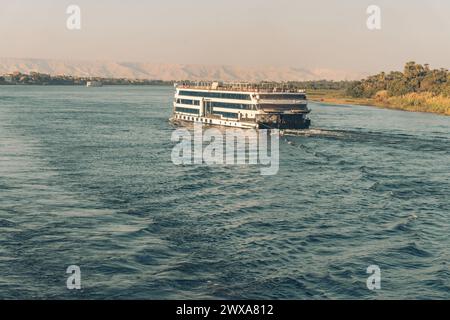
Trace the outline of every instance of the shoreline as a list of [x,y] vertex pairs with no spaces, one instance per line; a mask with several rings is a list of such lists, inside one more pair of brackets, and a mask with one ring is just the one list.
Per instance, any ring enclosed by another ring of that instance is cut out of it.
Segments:
[[438,111],[432,110],[428,107],[419,105],[402,105],[394,104],[384,101],[378,101],[373,98],[356,98],[343,96],[337,96],[337,94],[343,94],[340,92],[331,92],[327,93],[321,92],[320,93],[312,91],[311,93],[307,93],[309,101],[325,104],[344,105],[368,106],[373,107],[410,112],[418,112],[431,113],[439,115],[450,116],[450,107],[447,107],[447,110],[443,111]]

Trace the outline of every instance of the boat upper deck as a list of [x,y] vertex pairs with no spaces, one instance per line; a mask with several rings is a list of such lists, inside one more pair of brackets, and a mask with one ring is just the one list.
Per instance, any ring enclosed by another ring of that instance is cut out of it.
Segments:
[[292,85],[286,84],[262,83],[232,83],[210,82],[197,82],[195,83],[186,83],[176,84],[175,87],[179,89],[201,90],[206,91],[216,91],[231,92],[254,93],[268,93],[272,94],[283,93],[287,94],[292,93],[305,93],[305,90],[297,88]]

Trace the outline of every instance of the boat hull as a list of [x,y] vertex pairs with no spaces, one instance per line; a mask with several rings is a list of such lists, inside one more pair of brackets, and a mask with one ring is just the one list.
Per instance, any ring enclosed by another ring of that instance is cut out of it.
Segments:
[[202,117],[179,114],[174,114],[170,120],[173,124],[180,124],[199,123],[210,126],[220,126],[247,129],[307,129],[310,127],[311,121],[303,115],[299,114],[293,115],[292,114],[286,115],[270,115],[270,117],[259,117],[254,121],[245,121],[225,119],[221,119],[206,117]]

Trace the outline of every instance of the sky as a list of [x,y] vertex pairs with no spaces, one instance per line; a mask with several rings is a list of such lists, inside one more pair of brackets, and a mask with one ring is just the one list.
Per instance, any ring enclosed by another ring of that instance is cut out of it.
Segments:
[[[406,61],[414,60],[419,63],[428,63],[433,67],[450,68],[450,0],[444,0],[274,0],[155,0],[0,0],[0,57],[78,60],[103,60],[159,63],[255,66],[286,66],[312,69],[324,68],[362,72],[375,72],[401,69]],[[369,5],[378,5],[381,10],[381,30],[369,30],[366,25],[367,16],[366,10]],[[67,7],[74,4],[81,8],[81,30],[67,30]]]

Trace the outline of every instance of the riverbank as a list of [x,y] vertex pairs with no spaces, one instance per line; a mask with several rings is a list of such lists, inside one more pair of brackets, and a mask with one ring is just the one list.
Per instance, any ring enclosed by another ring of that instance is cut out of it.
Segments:
[[169,81],[145,79],[110,78],[98,77],[83,77],[64,75],[58,75],[52,76],[52,75],[33,72],[29,74],[23,74],[19,72],[15,72],[11,74],[0,75],[0,85],[28,85],[49,86],[53,85],[80,86],[86,86],[88,82],[98,82],[104,85],[168,85],[172,86],[174,81]]
[[346,96],[344,90],[308,90],[308,100],[329,104],[346,105],[361,105],[414,112],[426,112],[446,115],[450,115],[450,98],[448,97],[432,95],[431,93],[412,93],[402,96],[389,97],[386,95],[379,95],[373,98],[357,98]]

